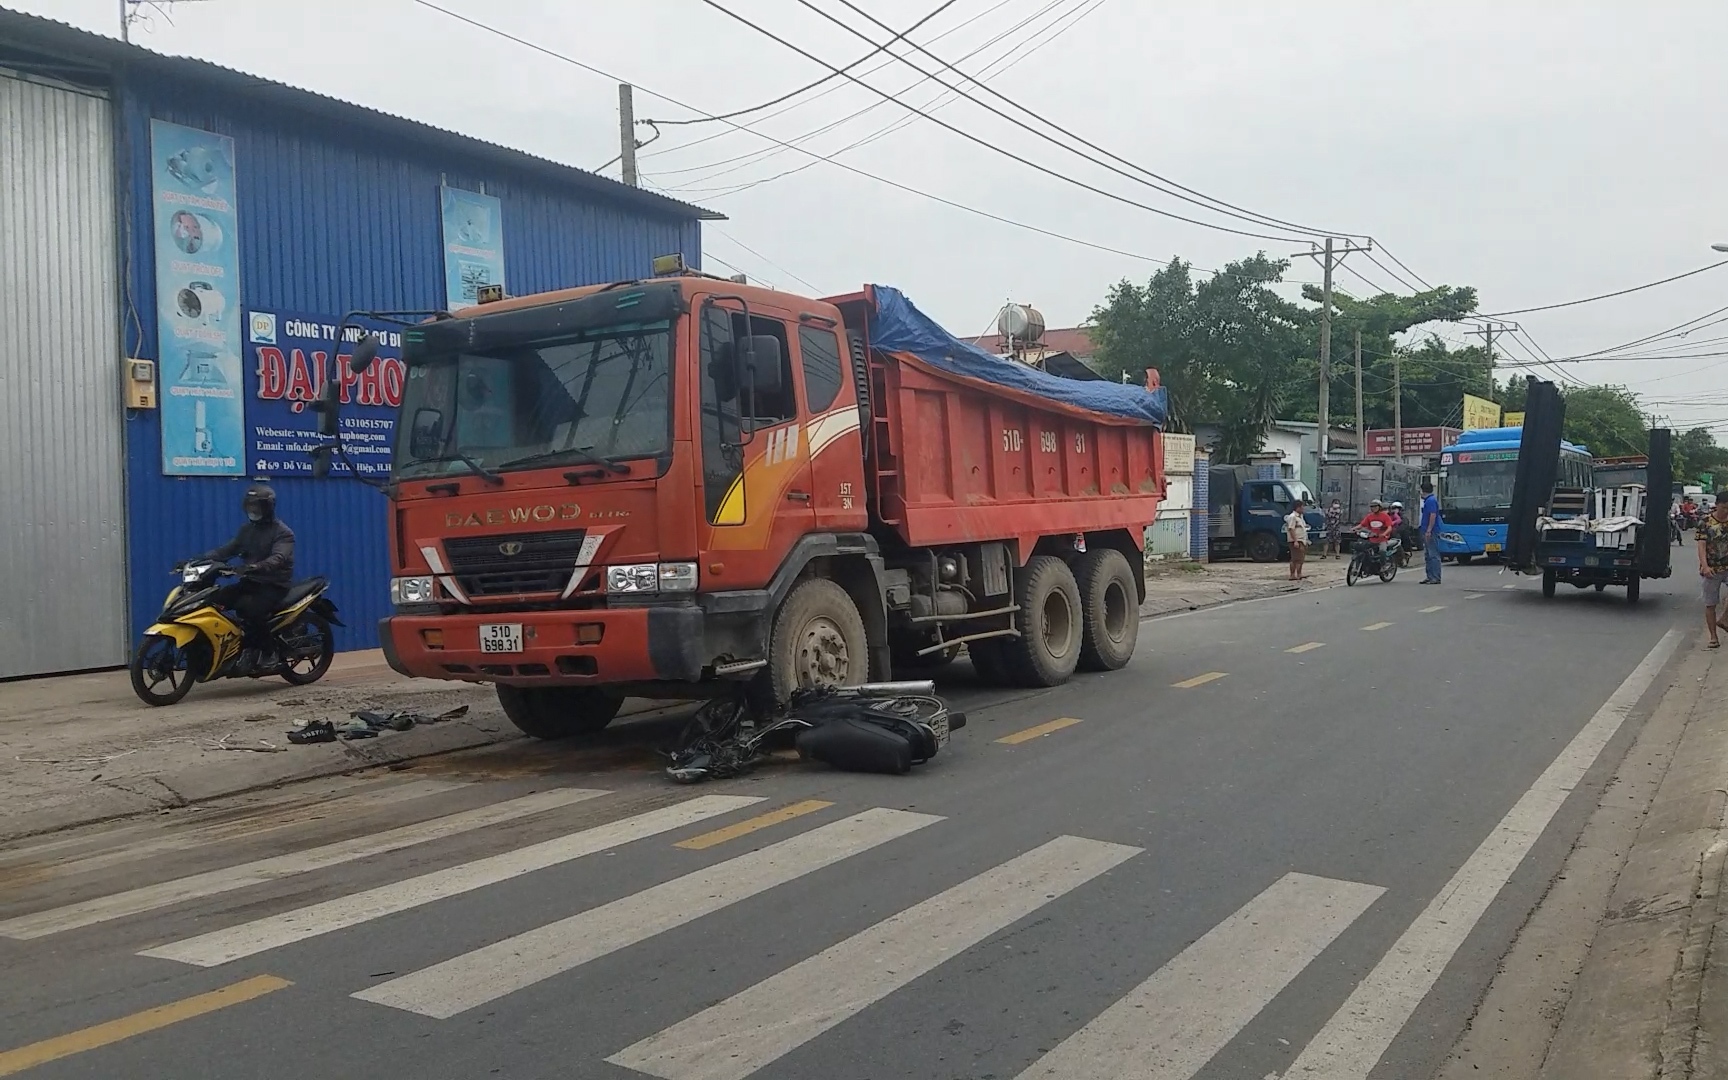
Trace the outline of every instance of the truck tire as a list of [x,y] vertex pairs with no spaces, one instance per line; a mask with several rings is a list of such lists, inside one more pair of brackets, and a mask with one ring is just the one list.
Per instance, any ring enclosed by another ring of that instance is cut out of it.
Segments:
[[1008,674],[1009,668],[1003,647],[1008,639],[996,638],[968,643],[966,648],[979,682],[992,685],[1010,685],[1012,681]]
[[1118,670],[1127,664],[1135,651],[1139,626],[1136,584],[1127,559],[1120,551],[1108,547],[1087,552],[1076,564],[1075,574],[1081,605],[1083,634],[1078,669],[1089,671]]
[[1629,603],[1638,603],[1640,596],[1640,578],[1635,572],[1627,582],[1626,591],[1626,596]]
[[1551,570],[1544,570],[1542,576],[1542,595],[1546,598],[1550,598],[1554,597],[1557,585],[1557,581],[1555,573]]
[[794,587],[775,616],[769,647],[768,686],[776,703],[787,702],[792,691],[801,687],[823,685],[858,685],[868,681],[869,648],[863,620],[853,600],[839,584],[823,578],[810,578]]
[[594,687],[522,687],[498,685],[496,691],[500,704],[509,720],[524,733],[540,740],[555,740],[600,733],[614,719],[623,700]]
[[1251,561],[1265,563],[1278,561],[1281,546],[1276,536],[1268,532],[1257,532],[1249,535],[1244,545],[1246,554]]
[[1015,599],[1020,609],[1015,618],[1021,637],[1005,640],[1003,650],[1011,676],[1023,687],[1052,687],[1068,681],[1078,665],[1082,641],[1082,607],[1077,583],[1066,562],[1054,556],[1034,556],[1017,576]]

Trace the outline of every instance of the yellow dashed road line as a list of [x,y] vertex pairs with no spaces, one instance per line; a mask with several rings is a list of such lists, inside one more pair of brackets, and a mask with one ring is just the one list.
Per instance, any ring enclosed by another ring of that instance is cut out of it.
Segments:
[[1172,684],[1177,688],[1194,688],[1226,677],[1227,673],[1214,671]]
[[833,803],[820,800],[805,800],[678,842],[673,846],[688,850],[703,850],[813,812],[830,807]]
[[1058,718],[1000,738],[995,741],[1001,744],[1016,745],[1036,739],[1082,722],[1076,718]]
[[1288,653],[1299,654],[1315,650],[1324,647],[1325,643],[1316,641],[1312,641],[1284,650]]

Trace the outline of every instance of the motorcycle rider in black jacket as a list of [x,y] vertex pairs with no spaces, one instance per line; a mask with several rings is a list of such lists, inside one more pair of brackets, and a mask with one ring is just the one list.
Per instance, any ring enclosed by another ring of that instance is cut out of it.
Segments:
[[276,494],[267,484],[255,483],[247,487],[242,503],[247,519],[232,540],[206,554],[209,559],[225,562],[237,556],[243,560],[239,580],[220,589],[215,602],[235,612],[243,630],[241,670],[260,671],[274,667],[278,659],[269,653],[271,645],[270,620],[281,605],[292,582],[295,538],[292,530],[275,516]]

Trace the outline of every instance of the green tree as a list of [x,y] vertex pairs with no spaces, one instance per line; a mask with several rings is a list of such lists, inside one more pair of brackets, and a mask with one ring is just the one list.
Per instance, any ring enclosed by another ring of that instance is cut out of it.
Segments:
[[1602,457],[1644,454],[1648,449],[1648,433],[1643,412],[1635,394],[1620,386],[1580,386],[1564,388],[1565,412],[1563,436],[1566,441],[1587,447],[1594,456]]
[[1190,433],[1196,409],[1203,412],[1207,391],[1207,374],[1197,342],[1194,286],[1189,264],[1177,258],[1156,272],[1143,288],[1125,280],[1112,287],[1103,304],[1094,310],[1091,323],[1097,370],[1107,378],[1118,379],[1124,374],[1137,383],[1147,367],[1157,368],[1169,402],[1169,430]]
[[1728,479],[1728,449],[1717,445],[1713,434],[1708,428],[1698,427],[1679,433],[1673,440],[1674,476],[1687,482],[1701,482],[1702,474],[1711,473],[1713,484],[1720,484]]

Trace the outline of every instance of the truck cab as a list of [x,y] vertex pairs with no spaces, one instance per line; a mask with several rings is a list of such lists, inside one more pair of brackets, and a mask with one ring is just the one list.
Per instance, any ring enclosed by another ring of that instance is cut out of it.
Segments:
[[1271,562],[1289,557],[1289,546],[1285,537],[1284,521],[1298,499],[1306,508],[1304,516],[1313,539],[1324,529],[1324,513],[1305,484],[1296,479],[1248,479],[1246,466],[1226,466],[1213,467],[1212,478],[1211,546],[1215,555],[1244,554],[1252,561]]

